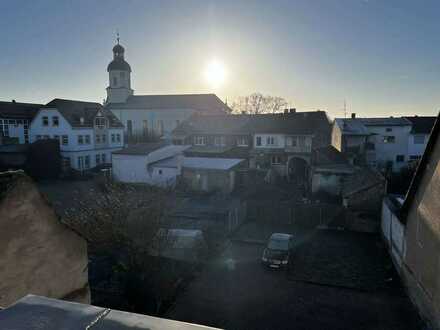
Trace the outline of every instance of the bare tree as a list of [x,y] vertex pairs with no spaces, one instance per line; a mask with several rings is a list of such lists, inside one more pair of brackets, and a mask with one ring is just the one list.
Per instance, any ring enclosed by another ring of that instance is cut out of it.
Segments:
[[[119,271],[119,281],[131,311],[159,313],[163,302],[173,295],[175,287],[175,278],[161,255],[160,250],[156,258],[151,256],[152,249],[165,247],[167,236],[159,235],[160,230],[167,227],[165,220],[166,210],[171,209],[167,203],[167,191],[155,187],[133,186],[111,183],[107,183],[101,187],[101,191],[94,191],[92,195],[82,199],[77,207],[66,212],[64,221],[88,240],[89,244],[89,250],[92,254],[109,256],[117,262],[115,266]],[[146,308],[147,304],[154,307]]]
[[283,108],[287,106],[287,101],[283,98],[278,96],[264,95],[260,93],[254,93],[247,96],[242,96],[237,98],[232,104],[233,113],[259,114],[268,113],[273,113],[282,112]]

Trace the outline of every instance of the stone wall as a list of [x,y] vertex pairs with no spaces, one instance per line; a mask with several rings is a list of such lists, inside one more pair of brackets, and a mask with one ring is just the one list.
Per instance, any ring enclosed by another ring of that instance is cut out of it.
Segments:
[[9,173],[0,173],[1,196],[0,202],[0,306],[6,307],[27,294],[33,294],[85,303],[90,303],[90,293],[88,283],[88,266],[87,245],[84,239],[60,222],[54,210],[38,190],[32,180],[21,172]]

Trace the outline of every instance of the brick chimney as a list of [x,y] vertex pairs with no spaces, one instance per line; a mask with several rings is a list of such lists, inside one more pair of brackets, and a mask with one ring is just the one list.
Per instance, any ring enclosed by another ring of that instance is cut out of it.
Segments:
[[289,111],[289,109],[284,109],[284,114],[287,114]]
[[290,108],[289,111],[291,113],[296,113],[296,108]]
[[356,113],[351,113],[351,118],[354,119],[356,118]]

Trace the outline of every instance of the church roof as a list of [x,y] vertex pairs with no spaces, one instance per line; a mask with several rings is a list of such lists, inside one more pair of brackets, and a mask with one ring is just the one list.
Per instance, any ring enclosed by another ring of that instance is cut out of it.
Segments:
[[[101,104],[93,102],[88,102],[72,100],[60,99],[56,98],[44,106],[44,108],[56,108],[61,114],[69,123],[73,127],[93,127],[93,122],[99,110],[109,121],[109,126],[112,128],[122,128],[123,126],[119,120],[113,113],[102,106]],[[83,123],[81,123],[81,118],[83,118]]]
[[168,94],[166,95],[134,95],[129,97],[125,103],[110,103],[106,105],[107,108],[112,109],[160,109],[164,110],[171,109],[193,109],[199,111],[214,113],[224,113],[232,110],[214,94]]
[[0,101],[0,118],[17,119],[32,119],[37,112],[39,108],[43,106],[42,104],[22,103],[16,102],[14,101],[10,102],[4,101]]

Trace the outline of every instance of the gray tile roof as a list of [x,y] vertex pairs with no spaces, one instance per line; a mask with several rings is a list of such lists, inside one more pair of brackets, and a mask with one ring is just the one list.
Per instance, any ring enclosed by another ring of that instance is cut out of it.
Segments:
[[[93,121],[99,110],[109,121],[110,128],[123,128],[123,124],[119,120],[112,112],[104,108],[101,104],[93,102],[87,102],[74,100],[60,99],[56,98],[44,106],[44,108],[56,108],[61,114],[69,123],[73,127],[93,127]],[[84,118],[84,122],[85,123],[81,124],[81,118]]]
[[195,115],[179,125],[173,132],[173,135],[204,134],[214,135],[216,134],[245,135],[257,133],[264,133],[310,135],[316,134],[317,132],[330,131],[330,125],[325,111],[311,111],[309,112],[284,113],[249,115],[233,115],[203,116]]
[[0,101],[0,118],[17,119],[27,119],[31,120],[37,112],[39,108],[43,106],[42,104],[24,103],[14,102]]
[[113,154],[128,155],[146,155],[154,151],[164,147],[168,144],[164,142],[152,142],[150,143],[140,143],[131,145],[121,150],[120,150],[113,152]]
[[75,330],[79,329],[108,330],[142,329],[157,330],[178,330],[215,329],[209,327],[144,315],[125,312],[83,304],[75,303],[32,295],[28,295],[4,310],[0,311],[0,328],[11,330]]
[[431,131],[437,118],[438,117],[430,116],[415,116],[411,117],[404,117],[412,123],[412,128],[411,133],[414,134],[430,134]]
[[109,109],[153,109],[157,110],[162,109],[162,110],[171,109],[192,109],[209,113],[224,113],[232,110],[214,94],[166,94],[164,95],[134,95],[129,97],[125,103],[110,103],[105,106]]
[[412,122],[410,122],[403,117],[387,117],[385,118],[359,118],[365,126],[410,126]]

